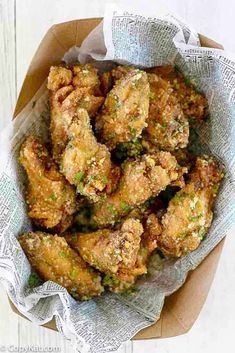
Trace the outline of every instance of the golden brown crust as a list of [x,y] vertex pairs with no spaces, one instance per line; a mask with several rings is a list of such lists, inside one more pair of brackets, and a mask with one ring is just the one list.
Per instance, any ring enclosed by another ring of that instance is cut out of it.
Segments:
[[162,233],[162,226],[158,218],[155,214],[151,213],[147,218],[144,223],[144,231],[141,242],[142,243],[142,247],[146,249],[148,255],[152,253],[158,246],[158,243],[157,243],[159,235]]
[[29,183],[27,193],[28,213],[30,218],[32,218],[34,222],[46,228],[56,228],[57,230],[62,232],[70,226],[72,222],[72,216],[76,210],[76,200],[75,191],[72,187],[59,172],[54,162],[51,158],[45,146],[35,136],[29,136],[25,141],[21,147],[19,160],[26,171]]
[[117,144],[134,140],[139,137],[146,126],[146,121],[148,116],[149,100],[149,86],[146,73],[144,71],[133,69],[125,76],[116,82],[114,86],[107,96],[101,111],[96,118],[96,129],[102,141],[108,146],[110,150],[114,149]]
[[73,296],[77,299],[86,300],[101,294],[103,290],[101,283],[101,276],[87,264],[84,261],[76,252],[69,247],[65,239],[56,235],[55,236],[41,232],[31,232],[29,233],[25,233],[19,236],[19,241],[28,258],[31,265],[44,280],[50,280],[55,282],[66,288],[72,296]]
[[136,281],[138,277],[142,275],[147,273],[147,267],[150,256],[157,247],[157,242],[158,238],[162,231],[162,227],[158,219],[155,214],[150,214],[147,218],[143,223],[144,232],[142,233],[141,240],[135,263],[129,266],[120,266],[118,272],[109,277],[104,278],[103,283],[108,287],[110,291],[117,293],[121,293],[132,288]]
[[56,91],[61,87],[70,85],[72,81],[72,75],[73,77],[71,70],[61,66],[52,66],[50,69],[50,71],[48,79],[47,88],[52,91]]
[[90,200],[95,202],[99,200],[101,194],[105,189],[112,175],[112,166],[110,153],[105,145],[98,143],[94,135],[90,124],[90,120],[87,111],[83,109],[78,109],[68,129],[68,143],[62,156],[61,161],[61,170],[70,184],[75,185],[79,193],[89,198]]
[[[179,257],[197,248],[211,224],[213,203],[222,177],[222,172],[214,160],[206,156],[197,158],[191,155],[187,147],[189,139],[189,127],[196,126],[207,116],[207,103],[205,97],[196,91],[193,85],[172,66],[160,67],[143,70],[128,66],[117,66],[113,70],[100,74],[92,64],[51,67],[48,79],[48,88],[50,92],[51,118],[50,128],[53,160],[40,141],[33,137],[27,139],[21,149],[20,160],[28,175],[29,181],[27,200],[29,207],[29,215],[37,225],[62,232],[71,225],[76,208],[82,207],[76,217],[80,233],[66,234],[65,237],[69,244],[63,238],[40,232],[22,234],[19,239],[32,265],[44,280],[53,280],[65,287],[77,299],[87,299],[101,294],[104,286],[116,293],[130,291],[138,277],[146,273],[150,256],[155,249],[161,250],[165,255]],[[102,287],[100,274],[90,265],[103,272]],[[73,184],[80,195],[77,203]],[[190,169],[189,177],[184,176]]]
[[106,198],[95,205],[94,210],[93,221],[100,227],[117,222],[120,218],[124,216],[132,209],[137,206],[142,204],[150,198],[158,195],[160,191],[164,190],[170,183],[178,178],[178,174],[179,172],[176,159],[168,152],[161,152],[153,154],[146,154],[134,160],[132,159],[126,161],[123,165],[123,174],[119,182],[117,190]]
[[52,66],[48,78],[48,88],[51,92],[50,104],[51,108],[51,123],[50,127],[53,152],[53,157],[58,164],[60,163],[61,154],[63,153],[68,139],[68,129],[75,114],[78,108],[86,109],[90,117],[94,116],[105,99],[101,95],[99,86],[100,84],[97,71],[90,63],[85,65],[76,65],[69,68],[58,66]]
[[126,219],[123,223],[120,229],[115,231],[108,229],[104,229],[91,233],[84,234],[82,233],[78,233],[74,235],[66,235],[65,237],[67,241],[71,246],[73,248],[78,251],[84,260],[97,269],[106,274],[115,274],[121,267],[129,268],[133,267],[136,261],[138,252],[140,245],[141,236],[143,229],[140,221],[132,219]]
[[201,121],[207,116],[207,101],[203,94],[196,91],[194,86],[190,82],[190,81],[185,78],[182,73],[175,69],[175,67],[168,65],[170,66],[166,66],[156,67],[151,69],[145,70],[155,74],[168,81],[171,85],[183,111],[189,122],[191,126],[196,125]]
[[[150,87],[149,113],[147,121],[148,126],[146,127],[147,139],[148,140],[160,149],[171,151],[180,148],[186,147],[188,143],[189,133],[189,122],[182,109],[183,100],[181,96],[182,92],[176,93],[172,85],[169,81],[168,76],[165,77],[163,74],[158,76],[155,72],[155,68],[148,70],[148,80]],[[115,82],[124,77],[133,69],[127,66],[119,66],[112,70],[112,75]],[[182,90],[186,90],[186,86],[182,83]],[[191,85],[191,96],[194,91]],[[183,81],[181,76],[179,81]],[[188,92],[187,98],[190,99]],[[181,100],[179,102],[179,96]]]
[[148,78],[150,86],[150,98],[148,124],[146,131],[149,140],[155,145],[164,150],[173,151],[173,150],[186,147],[188,143],[189,133],[189,126],[188,121],[184,115],[184,114],[170,84],[166,81],[154,74],[148,74]]
[[71,69],[73,73],[73,78],[72,82],[75,87],[79,87],[80,88],[84,87],[89,88],[91,93],[95,96],[101,96],[100,83],[99,77],[98,74],[98,70],[91,64],[79,64],[71,66]]
[[127,75],[130,71],[134,69],[133,67],[124,65],[125,66],[120,65],[118,66],[111,71],[111,74],[114,81],[115,82],[120,79]]
[[196,166],[190,175],[190,180],[170,201],[166,212],[162,219],[163,230],[158,240],[158,245],[163,252],[168,255],[178,257],[183,255],[197,248],[207,232],[211,224],[213,216],[212,208],[223,174],[216,162],[212,159],[208,157],[199,157],[196,162]]

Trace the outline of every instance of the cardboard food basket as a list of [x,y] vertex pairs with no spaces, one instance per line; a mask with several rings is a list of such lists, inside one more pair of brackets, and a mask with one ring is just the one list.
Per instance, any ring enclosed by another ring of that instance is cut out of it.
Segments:
[[[218,263],[224,242],[223,239],[196,269],[188,274],[187,279],[183,286],[176,292],[166,299],[160,318],[155,324],[139,332],[133,339],[147,339],[161,337],[168,337],[180,335],[185,333],[192,327],[200,312],[208,294]],[[31,63],[27,73],[20,93],[16,105],[13,118],[15,118],[36,93],[47,77],[51,65],[59,64],[65,52],[72,46],[80,46],[82,42],[91,31],[101,22],[102,18],[91,18],[71,21],[55,25],[51,27],[44,37]],[[207,47],[223,49],[221,45],[204,36],[200,35],[201,46]],[[53,320],[42,326],[56,330],[55,320]],[[13,304],[9,302],[14,312],[22,316]]]

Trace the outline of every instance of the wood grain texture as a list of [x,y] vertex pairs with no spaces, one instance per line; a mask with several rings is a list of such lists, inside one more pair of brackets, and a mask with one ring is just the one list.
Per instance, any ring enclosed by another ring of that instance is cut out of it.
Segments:
[[[32,0],[0,0],[0,130],[10,120],[15,101],[31,59],[43,36],[52,24],[80,18],[95,17],[103,16],[106,0],[42,0],[38,1]],[[231,352],[234,344],[233,340],[235,321],[234,316],[235,262],[234,252],[235,240],[232,232],[226,241],[216,276],[205,305],[198,320],[188,334],[170,339],[127,342],[119,349],[118,353],[183,353],[187,352],[194,353],[212,353]],[[206,35],[223,44],[226,50],[235,51],[235,42],[233,37],[235,28],[234,22],[235,2],[230,0],[167,0],[163,3],[197,29],[197,31]],[[60,347],[62,353],[68,353],[73,352],[69,344],[58,333],[36,326],[12,313],[3,289],[0,288],[0,345],[13,345],[24,347],[28,345],[37,345],[41,347]],[[147,8],[151,10],[153,14],[157,12],[157,1],[143,0],[128,0],[129,6]],[[117,1],[117,3],[128,2],[126,1]]]
[[13,0],[5,1],[7,0],[0,0],[0,66],[1,70],[0,79],[0,119],[1,121],[0,128],[3,128],[11,118],[11,115],[15,104],[16,98],[16,59],[15,28],[15,1]]
[[14,345],[18,345],[19,342],[18,337],[19,337],[18,332],[19,324],[18,326],[19,320],[19,316],[13,313],[9,305],[8,299],[4,291],[3,286],[2,288],[0,284],[0,311],[1,315],[0,320],[0,346],[3,345],[7,345],[11,344]]

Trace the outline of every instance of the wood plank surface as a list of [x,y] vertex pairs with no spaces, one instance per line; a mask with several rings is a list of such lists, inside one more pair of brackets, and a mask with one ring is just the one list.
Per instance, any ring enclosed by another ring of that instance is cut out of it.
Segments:
[[17,75],[16,70],[16,55],[15,32],[15,28],[16,24],[15,19],[15,0],[0,0],[0,71],[1,69],[0,76],[0,128],[5,127],[11,116],[13,111],[16,99],[16,79]]

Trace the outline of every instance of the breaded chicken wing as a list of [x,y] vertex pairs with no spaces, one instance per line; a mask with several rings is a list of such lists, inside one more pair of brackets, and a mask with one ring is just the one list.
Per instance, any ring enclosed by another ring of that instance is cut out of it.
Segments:
[[51,123],[50,127],[52,144],[53,150],[53,158],[59,163],[62,154],[68,141],[68,129],[70,125],[73,118],[76,114],[78,107],[86,110],[91,118],[97,111],[103,101],[103,97],[96,97],[90,94],[88,88],[81,88],[73,89],[73,86],[67,86],[59,89],[56,93],[52,93],[51,98]]
[[133,69],[125,76],[116,82],[114,86],[107,96],[101,111],[96,118],[96,129],[102,141],[108,146],[110,150],[114,149],[117,144],[134,140],[139,137],[146,126],[146,121],[148,116],[149,102],[149,86],[146,72],[137,69]]
[[97,96],[101,95],[100,87],[100,83],[98,75],[98,70],[91,64],[78,64],[70,67],[56,66],[51,66],[49,74],[47,88],[54,92],[60,88],[66,86],[71,85],[75,88],[88,88],[91,94]]
[[211,224],[213,216],[212,208],[223,174],[216,162],[208,157],[198,157],[195,168],[190,175],[190,179],[186,186],[179,191],[170,201],[166,212],[162,219],[163,230],[158,239],[158,247],[166,254],[172,256],[179,257],[197,248],[207,232]]
[[143,231],[143,228],[139,220],[131,219],[126,219],[123,223],[120,229],[115,231],[108,229],[104,229],[91,233],[78,233],[74,235],[66,235],[65,237],[70,246],[79,252],[83,259],[92,266],[106,274],[116,274],[120,268],[132,268],[135,264],[140,246],[141,235]]
[[[48,79],[48,88],[51,92],[50,104],[51,108],[51,127],[50,125],[53,153],[53,157],[58,164],[65,147],[68,139],[67,132],[73,117],[76,113],[77,108],[81,108],[86,109],[90,117],[94,116],[104,100],[104,98],[100,96],[95,96],[95,94],[99,93],[99,89],[97,72],[94,74],[92,66],[90,72],[87,68],[83,69],[82,66],[75,66],[70,70],[63,67],[51,67]],[[89,72],[86,74],[82,73],[82,70]]]
[[101,193],[107,186],[112,173],[111,168],[111,156],[106,146],[97,142],[92,130],[89,117],[87,111],[83,109],[78,109],[68,129],[68,137],[69,141],[61,158],[61,171],[69,182],[77,187],[77,191],[81,194],[88,197],[92,201],[97,202]]
[[123,175],[121,176],[117,190],[105,199],[97,203],[94,207],[93,222],[99,226],[104,226],[109,224],[113,224],[135,207],[142,204],[150,198],[158,195],[160,191],[164,190],[171,182],[177,179],[180,172],[178,168],[176,159],[168,152],[162,151],[151,155],[151,154],[143,155],[135,160],[131,159],[125,162],[122,167],[123,171]]
[[65,67],[59,66],[53,66],[50,68],[50,72],[48,78],[47,87],[49,90],[54,92],[58,90],[59,88],[70,85],[72,82],[73,74],[71,70]]
[[[147,140],[149,140],[160,149],[171,151],[180,148],[186,147],[188,143],[189,133],[189,124],[187,119],[184,114],[172,87],[168,81],[161,78],[155,74],[148,74],[148,80],[150,88],[149,113],[147,121],[148,125],[146,129]],[[121,78],[125,77],[133,68],[126,66],[119,66],[112,70],[112,75],[115,82]]]
[[28,205],[28,211],[29,217],[33,219],[34,222],[46,228],[56,228],[57,231],[63,231],[68,228],[71,224],[73,216],[76,210],[76,197],[74,189],[59,172],[54,162],[50,156],[45,146],[35,136],[29,136],[21,147],[19,161],[23,166],[27,174],[29,183],[26,197]]
[[179,103],[173,92],[170,83],[154,74],[148,74],[148,78],[150,86],[150,98],[148,124],[146,129],[147,137],[153,144],[164,150],[173,151],[173,150],[186,147],[188,143],[189,133],[189,126],[188,121],[184,115]]
[[103,292],[103,288],[101,284],[101,276],[85,262],[77,253],[77,252],[70,248],[65,239],[56,235],[51,235],[47,233],[39,232],[31,232],[20,235],[18,239],[30,263],[35,271],[45,280],[51,280],[66,288],[68,291],[75,299],[86,300],[99,295]]
[[110,289],[113,292],[119,293],[124,292],[132,287],[135,283],[138,277],[142,275],[147,273],[147,267],[150,256],[157,247],[157,240],[162,231],[162,227],[158,219],[154,214],[150,214],[145,221],[143,221],[144,232],[142,233],[140,245],[137,255],[135,263],[131,266],[121,266],[117,273],[111,275],[105,276],[102,283]]
[[[186,148],[181,148],[170,152],[172,153],[170,154],[174,155],[178,163],[182,168],[181,169],[181,173],[179,173],[177,180],[175,180],[172,184],[171,182],[171,186],[177,186],[181,188],[185,185],[184,174],[186,174],[188,170],[191,166],[192,162],[195,157],[191,154],[188,152]],[[148,134],[145,134],[141,140],[142,150],[144,150],[146,154],[147,153],[155,153],[159,151],[159,147],[155,145],[150,141],[148,139],[146,135]]]
[[196,91],[195,87],[191,84],[189,80],[183,76],[183,74],[178,71],[175,67],[168,65],[170,66],[162,66],[149,69],[146,71],[156,74],[165,80],[171,83],[182,110],[189,122],[191,126],[196,125],[201,121],[207,116],[207,101],[203,94]]
[[[170,84],[173,91],[174,100],[176,99],[180,108],[188,122],[190,126],[195,126],[199,124],[202,120],[206,118],[208,110],[208,106],[207,101],[204,95],[196,90],[192,83],[178,70],[174,67],[169,65],[170,66],[161,66],[152,68],[145,71],[148,73],[155,74],[164,81],[159,80],[162,84],[166,85],[166,81]],[[131,67],[125,66],[119,66],[111,71],[114,82],[127,74],[131,69]],[[154,87],[151,90],[151,75],[149,76],[150,84],[150,110],[152,105],[153,113],[157,105],[154,99],[155,96]],[[174,112],[173,110],[168,107],[168,111],[165,112],[168,116],[170,111]],[[176,107],[175,109],[175,113],[177,112]],[[163,128],[165,125],[163,123]],[[172,127],[173,129],[174,123]],[[171,102],[172,105],[172,99]]]

